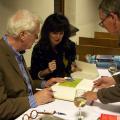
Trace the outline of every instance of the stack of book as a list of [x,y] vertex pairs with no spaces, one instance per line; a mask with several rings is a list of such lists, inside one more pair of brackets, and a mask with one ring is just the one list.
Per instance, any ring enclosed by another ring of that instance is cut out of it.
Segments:
[[113,60],[113,56],[111,55],[97,55],[96,58],[99,62],[112,62]]

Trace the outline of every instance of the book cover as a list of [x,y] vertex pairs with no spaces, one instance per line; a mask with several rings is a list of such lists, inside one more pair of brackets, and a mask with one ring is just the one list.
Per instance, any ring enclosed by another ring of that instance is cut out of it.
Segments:
[[107,114],[101,114],[100,119],[98,120],[120,120],[120,116]]

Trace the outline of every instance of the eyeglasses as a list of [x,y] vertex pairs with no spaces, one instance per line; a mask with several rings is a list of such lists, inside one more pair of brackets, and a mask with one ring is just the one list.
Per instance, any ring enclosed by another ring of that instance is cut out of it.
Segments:
[[38,39],[38,34],[34,33],[28,32],[30,35],[34,36],[35,39]]
[[102,27],[104,27],[104,23],[106,19],[111,15],[109,14],[98,24]]
[[31,34],[32,39],[34,36],[35,42],[36,44],[39,40],[39,36],[38,38],[39,34],[40,33],[35,33],[27,32],[30,36]]
[[24,115],[22,118],[22,120],[27,120],[36,119],[39,115],[40,114],[53,115],[53,114],[66,115],[65,113],[57,112],[54,110],[53,112],[49,112],[43,111],[45,112],[39,112],[35,110],[32,110],[30,114],[31,115],[25,114]]
[[32,110],[30,114],[31,115],[25,114],[22,119],[22,120],[26,120],[35,119],[37,118],[39,114],[43,114],[52,115],[56,113],[56,111],[50,112],[44,112],[46,111],[42,112],[37,112],[36,110]]

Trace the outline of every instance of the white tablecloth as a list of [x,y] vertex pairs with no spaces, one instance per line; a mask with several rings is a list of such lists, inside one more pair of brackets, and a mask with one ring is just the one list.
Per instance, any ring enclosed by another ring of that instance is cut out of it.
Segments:
[[[54,102],[44,105],[39,106],[36,108],[34,109],[38,111],[43,111],[45,110],[49,112],[51,112],[55,110],[59,112],[62,112],[66,114],[67,115],[55,115],[58,116],[66,120],[77,120],[78,116],[77,117],[78,111],[79,110],[75,107],[73,102],[71,102],[60,100],[55,100]],[[101,103],[98,101],[96,101],[93,105],[93,106],[86,105],[86,106],[82,108],[82,113],[85,117],[84,120],[97,120],[97,118],[102,114],[100,113],[104,113],[116,115],[120,115],[120,103],[109,104],[105,104],[107,105]],[[18,118],[15,120],[22,120],[22,117],[25,113]],[[32,109],[31,109],[26,112],[29,115]]]
[[[51,112],[55,110],[58,112],[62,112],[66,114],[67,115],[55,115],[58,116],[66,120],[77,120],[78,116],[77,117],[78,113],[78,108],[75,107],[73,102],[66,101],[60,100],[56,100],[53,102],[45,105],[41,105],[34,109],[38,111],[43,111],[45,110],[49,112]],[[111,114],[120,115],[120,103],[106,104],[106,105],[99,102],[99,100],[98,100],[94,102],[93,106],[87,105],[86,106],[82,108],[82,115],[83,113],[85,117],[84,120],[97,120],[97,118],[102,114],[100,113],[104,113]],[[100,76],[103,75],[101,76],[106,76],[106,75],[110,76],[109,72],[105,70],[101,69],[99,69]],[[26,113],[29,115],[32,109],[30,109],[27,111],[22,115],[18,118],[15,120],[22,120],[22,116]]]

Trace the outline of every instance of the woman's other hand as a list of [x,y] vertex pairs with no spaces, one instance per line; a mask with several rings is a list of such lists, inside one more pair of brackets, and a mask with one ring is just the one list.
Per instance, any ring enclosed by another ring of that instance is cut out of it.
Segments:
[[46,89],[48,87],[50,87],[55,84],[57,83],[64,82],[66,80],[64,78],[56,77],[57,78],[52,78],[47,81],[45,85]]

